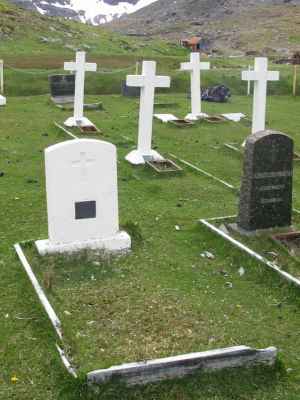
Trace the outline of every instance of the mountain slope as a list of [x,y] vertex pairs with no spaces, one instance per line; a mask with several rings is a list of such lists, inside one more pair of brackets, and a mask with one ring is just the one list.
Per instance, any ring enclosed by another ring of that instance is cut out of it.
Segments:
[[152,3],[157,0],[125,0],[121,1],[117,0],[10,0],[11,2],[28,9],[37,11],[44,15],[53,16],[59,16],[95,25],[97,25],[111,21],[123,15],[132,13]]
[[110,28],[126,34],[137,34],[158,35],[174,39],[178,39],[195,35],[203,37],[210,44],[210,48],[220,53],[227,53],[236,50],[237,52],[258,51],[266,53],[273,53],[279,49],[279,53],[288,53],[300,47],[300,0],[175,0],[160,0],[129,16],[124,17],[110,24]]

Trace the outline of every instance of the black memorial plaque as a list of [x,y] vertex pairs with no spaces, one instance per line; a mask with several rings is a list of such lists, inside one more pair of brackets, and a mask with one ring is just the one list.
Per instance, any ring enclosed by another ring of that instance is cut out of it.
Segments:
[[140,87],[135,87],[127,86],[126,81],[122,81],[122,85],[121,89],[122,91],[122,95],[126,97],[139,97],[140,95],[141,90]]
[[75,218],[76,220],[83,219],[91,219],[96,218],[96,201],[86,201],[84,202],[76,202],[75,205]]
[[74,98],[75,90],[75,75],[73,74],[70,74],[66,75],[53,75],[48,77],[50,86],[51,97],[54,98]]
[[251,135],[247,138],[244,159],[244,175],[242,181],[240,196],[239,213],[237,225],[239,229],[244,230],[249,232],[261,229],[267,229],[279,227],[287,227],[291,225],[292,215],[293,161],[293,140],[287,136],[279,132],[271,131],[263,131]]

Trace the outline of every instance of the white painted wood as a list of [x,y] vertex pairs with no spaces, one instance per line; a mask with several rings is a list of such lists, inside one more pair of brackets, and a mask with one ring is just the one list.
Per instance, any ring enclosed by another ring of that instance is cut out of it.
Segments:
[[[77,139],[57,144],[46,149],[45,154],[47,202],[49,239],[45,241],[37,241],[36,245],[41,255],[56,253],[68,253],[85,249],[102,249],[114,252],[128,250],[132,244],[128,233],[119,231],[117,170],[117,156],[116,147],[110,143],[91,139]],[[86,216],[78,215],[78,205],[93,214]]]
[[201,99],[201,70],[210,70],[210,63],[206,62],[200,62],[200,53],[191,53],[190,58],[190,62],[186,63],[181,63],[181,71],[186,71],[190,72],[191,76],[191,112],[188,119],[193,120],[198,119],[203,116],[202,112]]
[[291,283],[299,287],[300,287],[300,280],[291,275],[283,270],[277,265],[254,251],[240,242],[208,222],[207,220],[201,218],[200,222],[207,227],[212,231],[216,233],[228,241],[241,250],[245,252],[251,256],[267,266],[280,275],[286,280]]
[[56,347],[63,363],[70,375],[71,375],[75,378],[79,378],[78,377],[77,373],[75,369],[71,364],[67,356],[61,347],[57,344],[56,343]]
[[56,122],[54,123],[56,127],[57,127],[67,134],[68,135],[74,139],[79,139],[76,135],[70,132],[62,126]]
[[154,104],[155,88],[166,88],[170,87],[170,77],[166,76],[156,76],[156,62],[152,61],[144,61],[142,68],[142,75],[127,75],[127,86],[139,87],[141,88],[139,120],[138,143],[137,150],[133,151],[126,156],[126,160],[135,165],[141,164],[145,164],[146,161],[157,161],[165,159],[161,155],[152,149],[152,140],[153,120]]
[[221,114],[222,116],[228,120],[235,122],[240,122],[240,120],[246,117],[246,115],[242,113],[224,113],[226,114]]
[[0,60],[0,92],[3,96],[4,92],[4,61],[2,60]]
[[93,63],[86,63],[86,52],[76,52],[76,62],[68,62],[64,63],[64,69],[67,71],[75,72],[75,86],[74,109],[74,115],[65,122],[65,125],[69,127],[80,126],[89,126],[93,125],[88,119],[84,117],[84,98],[85,76],[85,72],[93,72],[97,71],[97,64]]
[[[248,79],[247,86],[247,96],[250,96],[251,94],[251,81],[252,80]],[[249,73],[252,69],[252,67],[250,64],[248,67],[248,71]]]
[[220,183],[228,188],[235,190],[237,189],[234,186],[223,180],[222,180],[198,167],[187,161],[183,159],[178,158],[176,155],[170,153],[170,156],[193,169],[210,178]]
[[255,61],[254,71],[242,71],[242,80],[249,81],[254,81],[253,109],[252,126],[252,133],[254,133],[265,130],[266,113],[267,91],[267,81],[279,81],[279,72],[275,71],[268,71],[268,58],[256,58]]
[[181,355],[179,356],[122,365],[112,367],[108,369],[93,371],[87,374],[88,385],[102,384],[114,379],[124,381],[128,386],[137,385],[142,385],[169,379],[173,379],[183,377],[194,373],[198,370],[204,372],[220,370],[226,368],[248,367],[259,364],[274,365],[277,355],[277,349],[273,347],[261,350],[254,349],[244,346],[238,346],[229,348]]
[[154,114],[154,117],[165,123],[172,121],[177,121],[178,119],[177,117],[172,114]]
[[14,247],[17,254],[23,266],[23,267],[27,274],[40,301],[50,320],[59,338],[62,340],[63,338],[61,323],[53,308],[47,298],[34,273],[33,272],[31,267],[20,245],[21,244],[15,244]]

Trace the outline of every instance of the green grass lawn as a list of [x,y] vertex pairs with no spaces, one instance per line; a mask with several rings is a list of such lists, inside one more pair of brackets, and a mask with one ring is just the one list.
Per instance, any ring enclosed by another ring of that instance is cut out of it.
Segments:
[[[88,116],[104,133],[98,137],[116,144],[118,148],[120,223],[133,237],[132,253],[125,257],[104,260],[89,253],[76,257],[38,257],[33,246],[26,246],[25,251],[42,283],[47,286],[47,276],[51,275],[52,287],[45,289],[63,323],[66,349],[78,369],[80,377],[76,382],[65,372],[55,348],[56,337],[12,248],[15,241],[45,239],[47,235],[43,150],[48,146],[70,138],[54,128],[53,121],[63,122],[69,114],[54,107],[45,96],[9,98],[7,107],[0,110],[1,127],[0,140],[0,170],[5,174],[0,179],[0,224],[0,399],[88,399],[84,378],[87,371],[125,362],[242,344],[260,348],[272,345],[279,348],[279,361],[275,368],[258,368],[251,370],[225,371],[215,375],[197,375],[186,379],[129,389],[116,385],[105,385],[92,399],[222,400],[237,399],[250,400],[298,399],[300,395],[300,368],[299,291],[289,286],[277,276],[198,224],[197,219],[236,214],[238,199],[235,192],[187,168],[179,175],[161,177],[145,167],[134,168],[124,161],[124,157],[135,145],[137,135],[138,99],[128,99],[110,95],[101,97],[106,111],[90,112]],[[172,153],[239,187],[242,170],[242,157],[224,148],[224,142],[241,142],[249,133],[249,127],[229,122],[219,125],[204,123],[188,129],[180,129],[154,121],[154,146],[163,154]],[[268,125],[292,136],[299,150],[300,140],[298,133],[300,100],[289,97],[269,97]],[[218,113],[230,111],[251,114],[251,98],[235,97],[230,104],[204,104],[204,111]],[[161,95],[158,100],[178,102],[178,108],[158,110],[184,116],[190,108],[184,95]],[[296,164],[294,207],[300,208],[298,168]],[[296,275],[298,263],[287,256],[281,258]],[[203,251],[211,251],[216,258],[210,261],[200,256]],[[241,277],[238,272],[241,266],[247,272]],[[11,380],[14,375],[18,380],[15,384]],[[90,97],[91,102],[99,97]]]

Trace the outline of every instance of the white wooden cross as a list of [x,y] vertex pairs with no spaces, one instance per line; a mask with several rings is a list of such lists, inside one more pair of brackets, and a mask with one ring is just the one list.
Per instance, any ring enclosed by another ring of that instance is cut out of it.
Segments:
[[0,60],[0,93],[0,106],[2,106],[6,105],[6,97],[3,96],[4,90],[4,65],[3,60]]
[[141,87],[139,123],[138,142],[138,148],[126,156],[126,159],[131,163],[136,165],[139,164],[143,164],[148,160],[163,160],[162,156],[151,148],[152,144],[152,136],[153,120],[154,104],[155,88],[159,87],[162,88],[166,88],[170,87],[170,77],[166,76],[156,76],[156,62],[152,61],[143,61],[142,75],[127,75],[127,86]]
[[187,115],[189,119],[198,119],[203,115],[201,105],[201,70],[210,70],[210,63],[206,62],[200,62],[200,53],[191,53],[190,58],[190,62],[186,63],[181,63],[181,71],[190,71],[191,75],[191,108],[192,106],[191,114]]
[[74,110],[74,116],[68,119],[64,124],[69,127],[78,126],[89,126],[93,125],[88,119],[84,117],[84,96],[85,76],[85,72],[89,71],[93,72],[97,71],[97,64],[93,63],[86,63],[86,52],[76,52],[76,62],[68,62],[64,63],[64,69],[67,71],[75,72],[75,87]]
[[275,71],[268,71],[268,58],[256,58],[255,61],[254,71],[246,71],[242,72],[242,80],[247,81],[254,81],[253,109],[252,126],[252,133],[254,133],[265,130],[266,112],[267,90],[267,81],[279,81],[279,72]]

